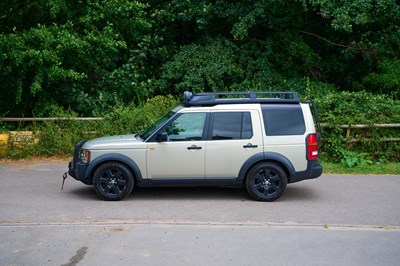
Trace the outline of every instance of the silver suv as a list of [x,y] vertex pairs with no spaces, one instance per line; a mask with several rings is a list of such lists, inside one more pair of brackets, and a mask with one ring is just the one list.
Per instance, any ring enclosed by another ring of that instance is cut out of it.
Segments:
[[[193,94],[185,91],[185,100],[144,133],[106,137],[81,142],[76,145],[73,159],[69,164],[69,175],[93,187],[98,196],[105,200],[120,200],[128,196],[135,186],[228,186],[245,187],[252,198],[262,201],[275,201],[285,192],[286,184],[319,177],[322,173],[322,166],[317,162],[319,136],[317,135],[311,110],[316,114],[316,108],[310,108],[310,104],[300,102],[297,92],[241,92],[203,93]],[[318,126],[317,115],[314,115]]]

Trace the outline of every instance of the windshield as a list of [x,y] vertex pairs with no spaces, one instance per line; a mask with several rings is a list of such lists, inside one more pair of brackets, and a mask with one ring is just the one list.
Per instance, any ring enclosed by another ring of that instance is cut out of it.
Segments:
[[178,111],[179,110],[183,107],[182,106],[178,106],[175,108],[157,121],[146,130],[142,132],[139,136],[144,140],[145,140],[152,135],[155,130],[156,130]]

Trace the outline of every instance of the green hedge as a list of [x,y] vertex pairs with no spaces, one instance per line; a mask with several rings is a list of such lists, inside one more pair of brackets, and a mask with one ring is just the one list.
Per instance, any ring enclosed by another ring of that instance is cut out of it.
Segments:
[[[324,161],[341,162],[347,166],[360,166],[377,162],[400,161],[400,142],[382,142],[380,138],[395,138],[400,136],[398,128],[392,129],[377,128],[359,129],[352,129],[350,139],[359,139],[359,142],[344,141],[345,130],[337,127],[343,124],[351,124],[400,123],[400,101],[391,98],[384,95],[377,95],[365,92],[337,92],[328,88],[320,88],[314,84],[308,84],[302,95],[309,98],[314,95],[318,107],[321,123],[328,125],[323,127],[323,133],[321,147],[321,157]],[[131,104],[127,106],[122,104],[116,105],[113,111],[96,113],[93,115],[105,117],[100,121],[78,121],[74,120],[39,122],[28,125],[22,125],[21,129],[40,131],[38,143],[33,143],[22,148],[12,144],[3,157],[16,158],[22,158],[40,156],[71,156],[74,146],[79,140],[108,135],[135,133],[141,132],[179,103],[177,99],[171,96],[157,96],[140,105]],[[76,113],[66,110],[55,110],[52,114],[56,117],[77,117]]]
[[[324,127],[321,149],[323,159],[328,161],[337,162],[342,162],[348,166],[354,166],[373,163],[374,162],[399,161],[400,157],[400,142],[384,142],[380,140],[383,138],[400,138],[399,128],[381,128],[351,129],[351,133],[347,141],[343,141],[345,130],[337,127],[340,125],[371,124],[381,124],[400,123],[400,101],[396,100],[384,95],[378,95],[362,91],[360,92],[344,92],[329,93],[317,100],[321,122],[330,125]],[[358,142],[350,141],[357,138]]]

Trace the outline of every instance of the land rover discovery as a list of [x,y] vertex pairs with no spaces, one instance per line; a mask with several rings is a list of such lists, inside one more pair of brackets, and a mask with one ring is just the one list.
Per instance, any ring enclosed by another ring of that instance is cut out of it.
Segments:
[[79,142],[75,147],[73,160],[69,164],[69,175],[85,184],[93,186],[95,191],[100,198],[106,200],[120,200],[128,196],[135,186],[177,186],[181,187],[200,186],[216,186],[245,187],[252,198],[262,201],[273,201],[279,198],[285,191],[287,184],[319,177],[322,173],[322,166],[317,162],[319,136],[316,131],[315,124],[319,125],[316,109],[308,103],[301,102],[297,92],[236,92],[202,93],[193,94],[185,91],[183,102],[146,131],[140,134],[112,136]]

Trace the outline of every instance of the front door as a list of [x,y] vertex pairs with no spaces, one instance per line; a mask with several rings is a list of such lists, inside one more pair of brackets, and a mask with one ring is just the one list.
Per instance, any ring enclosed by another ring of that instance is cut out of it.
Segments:
[[147,166],[148,178],[153,180],[162,179],[204,179],[205,175],[205,129],[207,112],[188,112],[179,115],[162,129],[160,133],[167,133],[167,140],[160,142],[153,141],[148,143],[147,156]]

